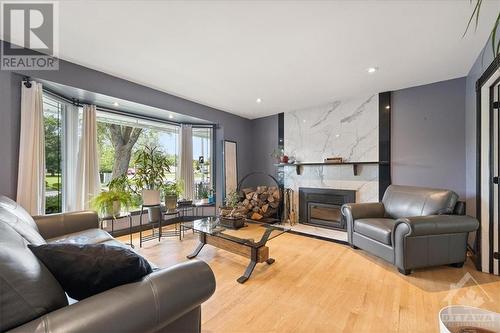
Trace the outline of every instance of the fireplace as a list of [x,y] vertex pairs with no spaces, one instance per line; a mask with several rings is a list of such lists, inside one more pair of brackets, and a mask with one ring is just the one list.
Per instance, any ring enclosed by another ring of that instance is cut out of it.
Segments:
[[341,213],[340,209],[343,204],[355,202],[355,197],[356,191],[352,190],[342,190],[322,188],[299,188],[299,223],[334,229],[346,230],[346,225]]

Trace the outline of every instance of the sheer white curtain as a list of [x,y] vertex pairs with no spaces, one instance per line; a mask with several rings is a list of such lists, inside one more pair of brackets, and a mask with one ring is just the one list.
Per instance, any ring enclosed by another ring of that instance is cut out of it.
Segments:
[[97,136],[96,105],[84,105],[83,110],[83,115],[82,130],[79,147],[78,158],[76,173],[76,210],[86,209],[90,209],[90,202],[93,197],[100,192],[99,171]]
[[82,206],[78,204],[77,195],[77,188],[78,180],[77,176],[78,154],[79,140],[78,136],[79,120],[79,106],[67,104],[66,107],[66,111],[64,124],[65,128],[64,129],[65,133],[64,137],[65,141],[64,153],[65,163],[63,164],[64,170],[64,177],[65,185],[63,199],[63,206],[65,211],[75,211]]
[[44,133],[42,89],[42,85],[31,80],[31,87],[27,88],[22,82],[21,91],[21,112],[20,135],[19,158],[18,173],[17,202],[31,214],[36,215],[44,214],[45,210],[45,154]]
[[193,173],[193,154],[192,131],[192,125],[182,124],[180,131],[180,144],[179,148],[180,162],[180,178],[184,183],[184,193],[183,197],[186,199],[193,199],[194,174]]

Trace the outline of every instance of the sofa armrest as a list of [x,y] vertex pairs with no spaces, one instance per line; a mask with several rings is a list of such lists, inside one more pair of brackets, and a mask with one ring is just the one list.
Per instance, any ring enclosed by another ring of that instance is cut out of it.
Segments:
[[38,216],[33,217],[43,238],[48,239],[53,238],[72,233],[95,228],[99,228],[99,221],[97,213],[93,211],[80,211],[76,212],[73,212],[57,214]]
[[471,232],[477,230],[479,226],[478,220],[472,217],[463,215],[430,215],[428,216],[421,216],[402,218],[396,220],[394,228],[398,229],[404,228],[407,232],[398,232],[398,234],[402,234],[406,236],[418,236],[442,234],[463,233]]
[[[12,332],[112,332],[155,332],[162,331],[167,325],[179,327],[171,324],[179,319],[186,325],[190,325],[188,321],[182,320],[183,316],[190,314],[214,293],[216,284],[214,274],[208,265],[202,261],[194,260],[176,265],[172,267],[154,272],[145,277],[141,281],[120,286],[55,311],[16,328]],[[199,331],[199,320],[192,323],[196,328],[186,327],[181,331],[190,332]]]
[[379,218],[384,217],[385,213],[385,208],[383,203],[351,203],[347,204],[344,204],[341,208],[342,215],[344,216],[346,221],[347,229],[348,242],[352,245],[352,238],[353,226],[354,220],[362,218]]

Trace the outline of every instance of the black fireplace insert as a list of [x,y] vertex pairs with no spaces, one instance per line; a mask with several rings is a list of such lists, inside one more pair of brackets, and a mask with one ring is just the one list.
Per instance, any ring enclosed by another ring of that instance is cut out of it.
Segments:
[[340,210],[341,206],[346,203],[354,203],[355,199],[356,191],[352,190],[343,190],[323,188],[299,188],[299,223],[334,229],[346,230],[346,224]]

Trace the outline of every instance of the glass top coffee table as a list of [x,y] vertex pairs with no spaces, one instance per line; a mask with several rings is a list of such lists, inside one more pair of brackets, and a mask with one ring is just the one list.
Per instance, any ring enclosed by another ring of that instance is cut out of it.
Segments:
[[233,229],[223,226],[218,218],[210,217],[188,222],[182,223],[183,228],[192,229],[200,234],[200,242],[194,252],[186,257],[191,259],[197,256],[206,243],[213,246],[242,256],[251,260],[243,275],[236,280],[241,284],[248,280],[254,269],[257,263],[261,263],[265,262],[270,265],[276,260],[269,257],[269,247],[265,246],[269,240],[277,237],[290,230],[286,228],[269,224],[246,220],[244,227],[237,229]]

